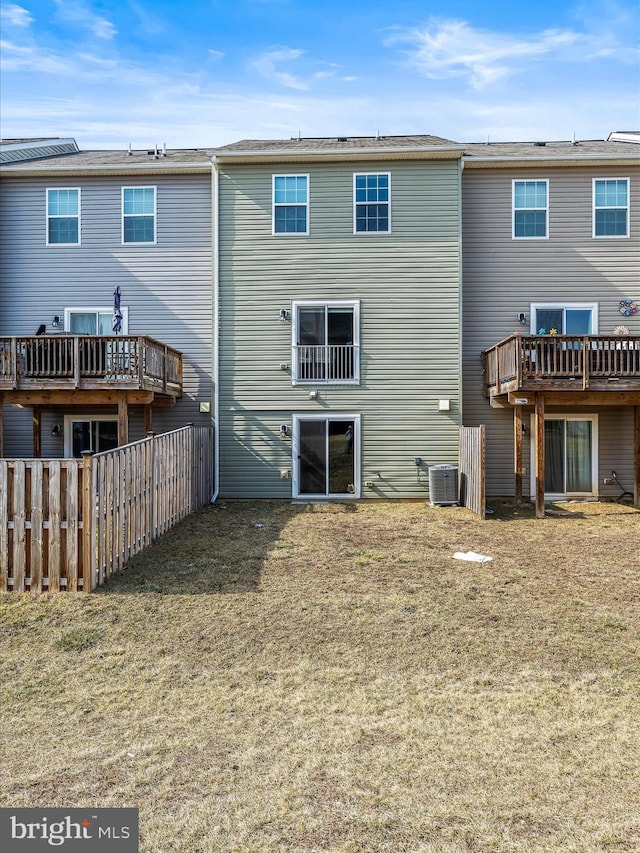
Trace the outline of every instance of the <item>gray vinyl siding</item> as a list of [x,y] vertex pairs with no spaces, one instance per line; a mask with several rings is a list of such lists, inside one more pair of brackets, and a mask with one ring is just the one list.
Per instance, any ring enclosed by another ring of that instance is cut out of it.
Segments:
[[[487,494],[492,495],[514,494],[512,411],[492,409],[483,394],[481,352],[518,330],[528,335],[531,303],[540,302],[594,302],[599,307],[599,333],[609,334],[622,322],[634,334],[640,334],[640,316],[625,318],[618,313],[618,302],[624,298],[638,298],[640,275],[640,179],[637,168],[604,165],[600,167],[514,169],[466,169],[463,174],[463,372],[464,418],[465,425],[487,424]],[[601,483],[613,467],[622,481],[633,482],[633,409],[604,407],[599,410],[599,488],[603,497],[619,495],[619,488]],[[592,192],[593,178],[630,178],[630,238],[592,238]],[[549,239],[512,239],[512,181],[522,179],[549,179]],[[529,495],[529,433],[525,434],[524,455],[527,472],[523,489]],[[527,325],[523,327],[517,322],[520,311],[527,315]]]
[[[0,184],[0,236],[3,249],[0,261],[0,335],[31,335],[42,322],[50,333],[53,315],[63,317],[65,307],[112,307],[115,285],[122,289],[122,305],[129,308],[129,335],[148,335],[183,352],[184,363],[184,394],[173,407],[154,407],[153,428],[162,432],[192,422],[203,425],[210,423],[210,415],[199,414],[199,402],[212,400],[211,343],[212,304],[211,175],[87,178],[4,179]],[[157,243],[153,245],[122,245],[121,190],[123,186],[157,186]],[[46,246],[46,188],[81,188],[81,246]],[[5,455],[31,456],[31,414],[5,405]],[[51,439],[48,423],[62,422],[62,415],[79,409],[44,411],[43,456],[62,456],[62,439]],[[131,409],[130,438],[134,440],[143,436],[142,410]]]
[[[362,489],[362,497],[425,497],[428,492],[427,465],[456,462],[459,424],[460,312],[459,163],[450,161],[410,163],[325,164],[321,166],[226,166],[220,176],[220,307],[222,320],[220,350],[221,496],[291,497],[292,481],[279,479],[281,470],[292,472],[292,439],[279,437],[280,424],[292,425],[292,415],[358,414],[362,417],[361,480],[374,482],[374,490]],[[302,300],[360,300],[360,385],[291,386],[292,336],[291,321],[280,322],[279,312]],[[391,234],[353,234],[353,172],[391,172]],[[272,235],[272,174],[310,174],[309,235]],[[438,412],[438,399],[451,399],[451,412]],[[419,455],[426,465],[418,473],[413,459]],[[318,390],[318,400],[309,400],[310,388]]]

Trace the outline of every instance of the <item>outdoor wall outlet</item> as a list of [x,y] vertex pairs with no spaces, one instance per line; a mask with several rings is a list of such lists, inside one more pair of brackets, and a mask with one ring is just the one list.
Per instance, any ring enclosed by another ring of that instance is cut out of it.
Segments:
[[291,473],[289,469],[281,469],[280,472],[280,479],[282,480],[286,480],[290,479],[291,475]]
[[211,409],[211,403],[207,401],[208,402],[200,402],[199,407],[200,414],[201,413],[210,413]]
[[367,480],[364,484],[367,489],[372,489],[374,488],[374,484],[373,481]]
[[443,399],[439,400],[439,411],[450,411],[450,400],[446,399]]
[[604,477],[603,481],[604,485],[612,485],[613,483],[613,479],[610,477]]

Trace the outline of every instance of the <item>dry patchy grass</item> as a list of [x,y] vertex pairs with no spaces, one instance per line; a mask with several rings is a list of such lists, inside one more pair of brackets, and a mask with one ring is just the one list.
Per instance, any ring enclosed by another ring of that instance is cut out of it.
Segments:
[[[454,508],[433,509],[418,503],[297,506],[280,503],[239,502],[209,508],[192,516],[130,564],[126,571],[93,596],[5,597],[2,601],[3,770],[0,803],[6,806],[139,806],[143,853],[230,851],[242,853],[456,851],[634,851],[640,849],[639,512],[613,504],[567,504],[567,514],[536,521],[529,510],[499,504],[488,522]],[[483,565],[456,561],[453,552],[470,550],[494,557]]]

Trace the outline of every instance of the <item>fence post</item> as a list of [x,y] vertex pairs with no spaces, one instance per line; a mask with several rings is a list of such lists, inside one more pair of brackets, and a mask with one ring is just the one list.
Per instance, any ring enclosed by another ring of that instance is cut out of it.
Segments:
[[95,509],[93,497],[94,491],[92,474],[93,470],[92,461],[93,452],[89,450],[82,451],[83,475],[82,491],[83,517],[82,549],[83,555],[83,592],[87,593],[93,591],[93,580],[95,576],[95,551],[92,547],[93,514]]
[[150,516],[149,533],[151,542],[155,541],[157,536],[156,515],[156,469],[155,460],[156,440],[155,442],[156,431],[149,430],[146,437],[150,439],[150,456],[148,469],[150,474],[150,480],[147,484],[150,496]]

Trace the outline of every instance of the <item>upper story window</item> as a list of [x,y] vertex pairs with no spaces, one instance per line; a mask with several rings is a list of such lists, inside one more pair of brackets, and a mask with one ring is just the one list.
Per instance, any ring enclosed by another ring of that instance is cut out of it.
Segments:
[[320,384],[355,384],[359,382],[359,301],[303,301],[292,303],[292,372],[294,384],[307,383]]
[[47,245],[80,245],[80,188],[66,189],[47,189]]
[[[65,308],[65,331],[77,335],[113,335],[113,308],[72,308]],[[128,307],[121,307],[122,319],[122,334],[127,334],[128,328]]]
[[309,234],[308,200],[309,175],[273,175],[273,234]]
[[122,187],[122,212],[123,216],[122,237],[122,243],[156,243],[156,187],[151,186],[147,187]]
[[354,174],[354,233],[389,233],[391,229],[390,208],[390,173],[377,173],[375,174]]
[[629,237],[629,178],[620,179],[593,179],[593,237]]
[[513,238],[548,238],[548,180],[514,180],[513,185]]
[[531,306],[531,334],[588,335],[598,334],[598,307],[596,303],[538,303]]

